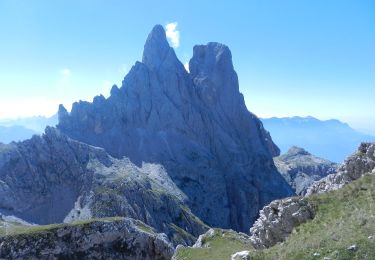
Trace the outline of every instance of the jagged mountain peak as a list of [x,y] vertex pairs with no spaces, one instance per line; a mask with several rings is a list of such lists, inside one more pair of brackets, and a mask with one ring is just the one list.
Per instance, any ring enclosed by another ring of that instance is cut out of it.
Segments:
[[149,34],[147,38],[146,42],[144,46],[144,50],[142,59],[142,63],[143,63],[151,69],[158,69],[165,60],[170,56],[175,60],[177,59],[174,52],[173,48],[170,47],[166,37],[166,33],[162,25],[155,25],[152,30]]
[[220,113],[224,113],[228,116],[233,116],[238,108],[244,105],[243,97],[239,92],[239,86],[237,74],[234,69],[232,61],[232,57],[230,49],[224,44],[213,42],[211,42],[205,45],[195,45],[193,51],[193,56],[189,63],[190,74],[197,88],[200,97],[207,105],[216,106],[221,110]]
[[169,176],[187,197],[187,203],[194,213],[205,222],[213,226],[229,227],[238,230],[248,230],[251,221],[255,220],[259,208],[273,199],[293,194],[292,190],[275,168],[271,158],[277,148],[257,117],[248,111],[239,90],[238,78],[233,66],[231,53],[228,47],[219,43],[211,43],[194,47],[194,54],[190,62],[192,72],[188,74],[167,41],[165,32],[162,26],[158,25],[153,28],[146,41],[142,62],[137,62],[124,79],[120,88],[114,87],[108,99],[96,98],[93,103],[79,102],[74,104],[71,112],[60,120],[58,128],[72,138],[96,146],[102,147],[111,155],[116,158],[128,157],[134,164],[140,167],[143,162],[158,163],[164,166]]
[[195,45],[193,49],[193,57],[189,63],[189,68],[191,73],[193,77],[197,77],[200,74],[204,76],[213,73],[215,69],[219,68],[227,70],[234,70],[232,61],[232,57],[230,49],[225,45],[220,43],[214,42],[210,42],[205,45]]

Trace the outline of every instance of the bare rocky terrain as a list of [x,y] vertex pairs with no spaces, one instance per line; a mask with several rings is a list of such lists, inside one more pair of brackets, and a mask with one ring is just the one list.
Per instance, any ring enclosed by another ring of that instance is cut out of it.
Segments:
[[327,175],[335,173],[338,167],[338,164],[322,158],[317,157],[308,152],[302,148],[293,146],[286,153],[274,158],[274,162],[278,170],[293,189],[297,195],[304,195],[309,187],[311,186],[314,181],[317,181],[327,176]]

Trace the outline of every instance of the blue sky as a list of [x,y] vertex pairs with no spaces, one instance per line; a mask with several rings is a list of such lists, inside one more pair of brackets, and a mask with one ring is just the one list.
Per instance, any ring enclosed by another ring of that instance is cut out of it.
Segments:
[[112,84],[120,84],[126,73],[136,61],[141,59],[144,42],[151,28],[158,23],[164,25],[177,21],[176,29],[179,33],[179,43],[175,50],[182,63],[189,62],[194,45],[215,41],[227,44],[232,51],[235,68],[239,75],[240,89],[244,95],[249,110],[262,117],[279,116],[310,115],[323,119],[336,118],[349,123],[354,127],[375,134],[375,1],[318,0],[312,1],[269,1],[265,0],[253,1],[127,1],[81,0],[67,1],[0,0],[0,118],[38,115],[52,115],[57,109],[57,104],[62,103],[67,106],[78,99],[91,100],[94,95],[101,93],[107,95]]

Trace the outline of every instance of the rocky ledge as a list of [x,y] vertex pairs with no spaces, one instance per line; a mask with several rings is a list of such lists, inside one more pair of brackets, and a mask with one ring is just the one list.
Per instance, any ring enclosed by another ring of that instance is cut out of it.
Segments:
[[112,218],[93,221],[84,222],[73,224],[66,224],[43,226],[19,226],[11,231],[13,234],[0,237],[0,259],[109,259],[171,259],[174,251],[172,244],[169,242],[165,234],[161,234],[155,233],[153,229],[139,221],[128,218]]
[[273,201],[273,202],[263,208],[260,212],[260,216],[253,226],[250,230],[252,243],[255,248],[267,248],[285,240],[291,233],[295,227],[314,218],[315,213],[313,208],[305,198],[297,197],[292,197],[286,199]]

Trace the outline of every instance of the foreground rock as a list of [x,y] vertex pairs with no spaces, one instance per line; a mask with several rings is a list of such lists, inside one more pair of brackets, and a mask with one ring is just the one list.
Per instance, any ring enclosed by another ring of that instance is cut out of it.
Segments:
[[178,60],[174,51],[168,44],[163,26],[157,25],[150,33],[145,44],[142,62],[136,62],[122,83],[121,88],[113,87],[109,98],[98,96],[94,98],[93,103],[85,102],[74,103],[70,114],[62,105],[59,110],[59,129],[72,138],[93,145],[102,147],[116,158],[128,157],[136,166],[141,166],[143,162],[162,164],[168,175],[186,196],[186,202],[194,214],[211,226],[247,231],[257,215],[259,209],[272,200],[292,195],[293,191],[278,172],[271,159],[280,152],[257,117],[247,110],[243,97],[239,90],[238,77],[233,67],[231,52],[227,46],[217,43],[195,46],[189,65],[190,73],[186,71],[182,63]]
[[3,237],[0,236],[0,258],[9,259],[127,259],[154,260],[152,259],[168,260],[172,257],[174,250],[171,244],[164,234],[157,234],[149,227],[138,221],[127,218],[119,220],[96,221],[80,224],[25,228],[24,233],[10,235]]
[[248,260],[252,259],[250,257],[250,252],[246,250],[244,251],[237,252],[231,256],[231,260]]
[[282,175],[285,179],[291,186],[297,195],[304,195],[309,187],[311,186],[314,181],[317,181],[328,175],[336,172],[338,165],[332,162],[315,156],[311,154],[302,148],[294,146],[288,150],[288,152],[280,156],[274,158],[274,162],[277,168]]
[[159,232],[166,233],[174,243],[188,245],[193,244],[198,236],[207,230],[206,225],[193,215],[185,203],[186,197],[182,191],[174,184],[162,166],[157,164],[146,163],[138,167],[125,158],[121,159],[115,159],[108,155],[103,149],[94,147],[72,140],[53,128],[47,128],[44,136],[36,136],[24,142],[7,145],[0,145],[0,213],[20,218],[32,223],[43,224],[67,222],[114,216],[126,216],[138,219],[153,227]]
[[359,147],[357,152],[352,155],[346,159],[344,163],[340,166],[336,174],[331,174],[324,178],[312,184],[307,191],[306,196],[318,193],[326,192],[336,190],[353,181],[361,177],[366,174],[371,174],[375,173],[375,143],[362,143]]
[[255,248],[267,248],[285,240],[291,233],[295,227],[314,218],[315,213],[313,208],[306,199],[299,197],[294,197],[281,200],[277,200],[264,207],[260,212],[260,216],[253,226],[250,230],[252,243]]

